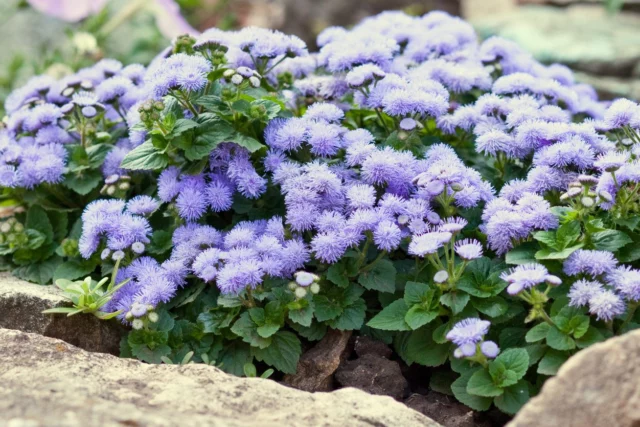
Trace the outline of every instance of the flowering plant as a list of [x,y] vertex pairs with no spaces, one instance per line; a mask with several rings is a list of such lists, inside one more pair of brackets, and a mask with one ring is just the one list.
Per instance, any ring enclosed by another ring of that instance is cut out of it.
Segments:
[[640,106],[628,100],[600,103],[592,88],[574,82],[571,71],[560,65],[543,66],[511,42],[495,37],[480,43],[468,23],[437,11],[418,18],[391,11],[366,19],[351,30],[329,27],[318,36],[319,52],[310,54],[298,38],[255,27],[229,33],[212,28],[196,38],[179,37],[146,68],[106,60],[59,81],[36,77],[7,100],[8,120],[0,138],[0,185],[14,215],[0,226],[3,266],[24,279],[46,283],[53,278],[75,279],[90,274],[112,274],[122,286],[102,309],[132,327],[122,352],[149,362],[186,361],[215,363],[235,375],[256,375],[255,363],[293,374],[303,347],[322,338],[328,329],[353,330],[390,344],[405,363],[439,367],[429,385],[480,411],[494,405],[512,414],[577,350],[638,326],[640,191]]

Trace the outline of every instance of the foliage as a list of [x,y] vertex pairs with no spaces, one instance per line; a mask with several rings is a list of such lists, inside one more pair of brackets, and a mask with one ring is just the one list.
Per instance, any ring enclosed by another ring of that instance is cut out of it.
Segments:
[[[328,329],[349,330],[389,343],[404,362],[438,368],[429,385],[480,411],[492,407],[514,414],[568,358],[584,347],[638,327],[640,214],[638,169],[640,106],[624,99],[605,106],[561,65],[543,66],[508,41],[493,38],[479,45],[469,24],[439,12],[416,18],[389,12],[362,22],[351,31],[331,28],[319,35],[320,53],[308,55],[301,41],[276,32],[251,28],[236,32],[208,31],[198,38],[181,37],[145,70],[105,60],[76,76],[95,79],[82,92],[75,80],[31,82],[11,99],[5,141],[0,173],[4,202],[12,214],[0,226],[2,266],[23,278],[44,284],[52,280],[113,275],[112,283],[125,283],[100,310],[114,314],[132,329],[121,345],[122,355],[153,363],[208,363],[240,376],[294,374],[303,348],[323,338]],[[44,127],[51,134],[45,149],[34,154],[30,148]],[[43,97],[55,89],[60,97]]]

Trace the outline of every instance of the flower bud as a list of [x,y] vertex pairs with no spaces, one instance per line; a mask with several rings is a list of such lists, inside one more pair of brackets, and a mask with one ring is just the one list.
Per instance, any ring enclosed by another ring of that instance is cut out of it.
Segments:
[[159,320],[159,315],[155,312],[149,312],[148,314],[148,318],[150,322],[155,323]]
[[604,190],[602,190],[598,193],[599,197],[608,202],[612,202],[613,200],[613,196],[608,192]]
[[139,330],[143,328],[144,324],[144,322],[140,319],[134,319],[132,322],[132,328],[136,330]]
[[260,87],[260,79],[254,76],[253,76],[249,78],[249,81],[252,87],[256,88]]
[[444,270],[440,270],[435,274],[433,279],[434,281],[435,282],[440,284],[445,282],[448,280],[449,276],[448,272]]
[[300,299],[304,298],[307,294],[307,290],[305,288],[301,287],[297,287],[294,292],[296,297],[299,299]]
[[234,85],[238,86],[243,83],[244,80],[242,76],[238,74],[234,74],[231,78],[230,80]]
[[581,200],[582,205],[586,207],[591,207],[593,206],[595,202],[594,199],[593,199],[589,197],[582,197]]
[[320,285],[317,283],[312,283],[309,288],[310,292],[313,294],[318,294],[320,290]]

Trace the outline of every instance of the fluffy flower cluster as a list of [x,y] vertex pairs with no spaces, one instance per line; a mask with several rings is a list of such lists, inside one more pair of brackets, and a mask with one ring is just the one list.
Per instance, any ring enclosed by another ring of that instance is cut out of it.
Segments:
[[[79,241],[79,251],[84,258],[88,258],[99,249],[101,243],[105,243],[101,258],[105,259],[110,256],[113,250],[113,259],[124,258],[124,250],[131,250],[137,254],[144,253],[145,245],[150,242],[149,237],[151,230],[150,224],[146,218],[138,214],[147,214],[153,211],[157,206],[152,199],[148,200],[142,197],[132,199],[128,204],[121,200],[115,199],[94,201],[88,205],[82,215],[83,228],[81,237]],[[155,208],[150,208],[149,203]]]
[[480,351],[485,357],[494,358],[499,354],[500,350],[498,346],[495,342],[489,340],[485,341],[484,336],[488,333],[491,322],[477,318],[467,318],[455,324],[451,330],[447,333],[446,338],[458,346],[454,352],[455,358],[472,357],[477,356],[478,346]]
[[588,306],[590,313],[596,315],[598,319],[609,321],[625,312],[628,303],[637,303],[640,299],[640,270],[634,269],[628,266],[618,266],[618,262],[609,251],[577,250],[564,263],[564,269],[565,275],[583,277],[574,283],[568,295],[572,306]]
[[[11,93],[4,104],[7,114],[4,129],[0,130],[0,185],[7,187],[22,187],[30,189],[41,184],[57,184],[63,180],[69,152],[64,145],[82,143],[86,125],[78,126],[81,122],[92,122],[93,133],[101,131],[105,122],[96,118],[101,117],[121,128],[127,127],[122,119],[137,102],[147,97],[143,81],[145,70],[143,66],[135,64],[124,67],[119,61],[105,59],[90,67],[58,80],[48,76],[34,77],[24,86]],[[108,155],[106,172],[111,174],[124,156],[120,151],[132,149],[131,143],[125,139],[118,142],[118,148]]]

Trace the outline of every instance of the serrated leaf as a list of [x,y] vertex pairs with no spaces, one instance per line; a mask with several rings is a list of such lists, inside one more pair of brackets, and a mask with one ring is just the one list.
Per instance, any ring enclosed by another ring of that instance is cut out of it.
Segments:
[[54,272],[52,280],[55,282],[58,279],[62,279],[73,280],[86,277],[95,270],[96,266],[95,262],[75,259],[71,259],[59,265]]
[[541,360],[538,365],[537,373],[545,375],[555,375],[560,367],[569,357],[569,353],[562,352],[557,350],[549,349]]
[[467,386],[467,392],[472,395],[487,397],[493,397],[501,395],[503,392],[502,388],[495,385],[491,376],[485,369],[480,369],[473,374],[469,379]]
[[409,308],[404,300],[400,299],[393,302],[387,306],[367,323],[367,326],[378,329],[396,331],[405,331],[411,329],[405,320],[405,316],[408,314]]
[[540,341],[546,338],[551,326],[547,323],[544,322],[536,325],[527,332],[525,339],[527,343],[531,343]]
[[448,357],[451,346],[449,343],[445,344],[436,344],[432,338],[434,327],[423,327],[415,331],[411,332],[407,340],[406,347],[406,354],[409,359],[416,363],[426,366],[434,367],[439,366],[445,363]]
[[598,329],[593,326],[589,326],[589,327],[585,334],[579,338],[575,340],[577,347],[581,349],[589,346],[596,343],[604,341],[605,337]]
[[257,348],[252,348],[252,352],[254,356],[258,361],[262,361],[286,374],[295,374],[301,351],[301,344],[299,339],[293,333],[286,331],[280,331],[272,337],[271,345],[263,349]]
[[315,295],[313,299],[315,307],[315,316],[318,321],[323,322],[334,319],[342,313],[343,309],[340,305],[323,295]]
[[591,240],[596,250],[601,250],[614,252],[632,242],[632,239],[624,232],[616,230],[606,230],[604,231],[598,232],[591,235]]
[[121,168],[132,170],[157,170],[165,168],[168,164],[168,156],[165,154],[158,151],[151,142],[148,141],[135,148],[126,155],[121,164]]
[[103,178],[101,173],[96,170],[88,170],[78,173],[68,173],[63,183],[63,185],[68,188],[81,195],[86,195],[99,186]]
[[327,271],[326,278],[331,282],[341,287],[346,288],[349,284],[349,279],[348,272],[346,267],[345,262],[339,262],[335,264],[332,264]]
[[329,323],[332,328],[340,330],[359,330],[364,323],[366,315],[366,303],[360,298],[344,308],[343,312],[335,319],[330,321]]
[[494,381],[501,387],[506,387],[514,384],[522,378],[527,372],[529,365],[529,357],[527,352],[525,349],[517,348],[515,349],[509,349],[499,354],[497,358],[489,364],[491,371],[493,366],[502,366],[504,370],[499,370],[502,374],[501,378],[493,377]]
[[547,249],[543,249],[535,253],[536,260],[563,260],[567,258],[574,252],[585,245],[582,243],[557,251]]
[[498,317],[504,315],[508,310],[509,306],[507,302],[504,298],[497,296],[488,298],[480,299],[473,299],[472,302],[473,307],[477,309],[480,312],[490,317]]
[[462,312],[466,306],[470,299],[469,294],[459,291],[454,291],[442,295],[440,298],[440,302],[445,305],[451,308],[453,314],[456,315]]
[[361,273],[358,278],[358,281],[365,289],[392,293],[396,290],[395,284],[396,274],[396,270],[393,264],[390,260],[384,259],[378,262],[369,270]]
[[546,338],[547,345],[556,350],[573,350],[576,346],[575,341],[568,335],[558,329],[558,328],[554,326],[550,328]]
[[33,205],[27,212],[27,215],[25,225],[25,229],[32,229],[37,231],[41,233],[45,236],[45,242],[49,243],[53,241],[54,232],[48,216],[45,210],[41,207],[37,205]]
[[517,247],[508,252],[505,256],[505,263],[513,265],[518,265],[536,262],[535,255],[538,249],[536,245],[532,243],[528,242]]
[[508,414],[512,415],[516,414],[529,399],[529,388],[528,383],[524,380],[522,380],[517,383],[504,389],[504,393],[502,395],[495,397],[494,404],[502,411]]
[[477,411],[485,411],[490,408],[490,407],[494,399],[491,398],[473,395],[467,392],[467,387],[469,380],[475,371],[468,371],[460,376],[459,378],[452,383],[451,388],[456,399],[465,405]]
[[419,305],[415,305],[410,308],[406,314],[404,319],[407,324],[411,329],[415,330],[427,324],[432,321],[438,317],[439,311],[437,310],[430,310],[426,308]]

